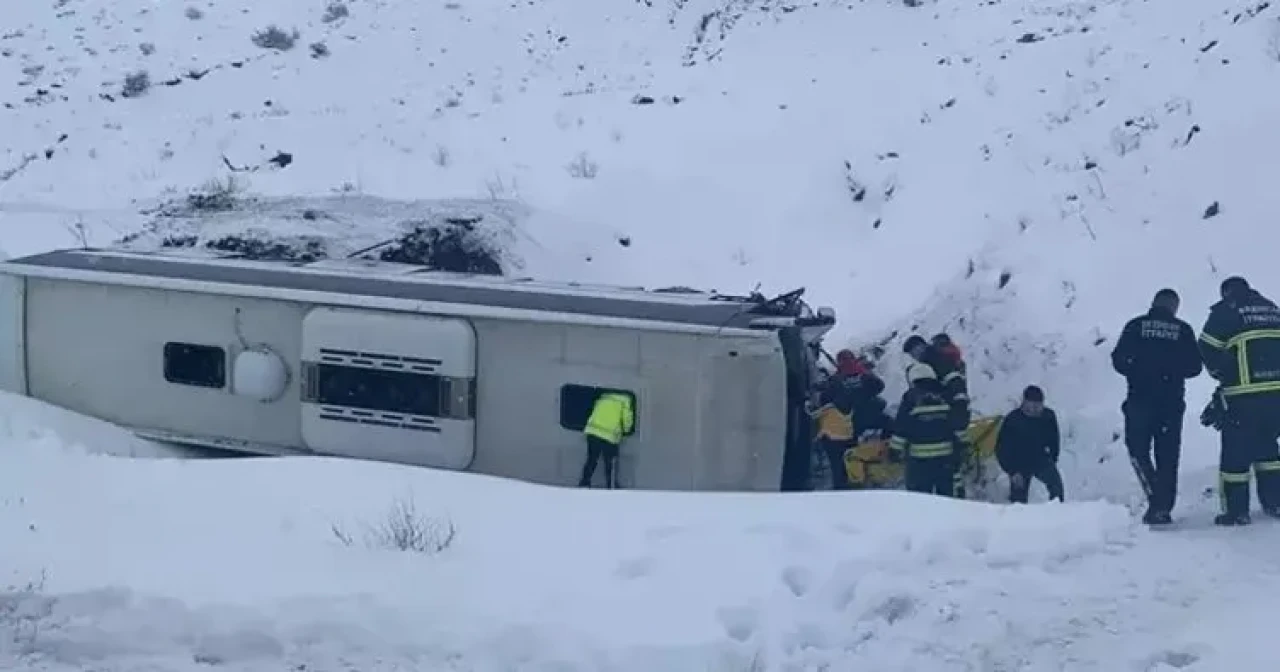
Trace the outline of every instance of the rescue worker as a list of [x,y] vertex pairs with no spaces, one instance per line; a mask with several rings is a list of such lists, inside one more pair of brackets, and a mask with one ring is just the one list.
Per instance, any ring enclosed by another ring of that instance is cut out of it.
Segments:
[[953,407],[944,399],[942,386],[934,370],[927,364],[918,361],[907,370],[911,387],[904,394],[894,422],[893,436],[890,442],[890,453],[895,460],[905,461],[905,485],[909,491],[933,494],[950,497],[955,496],[955,473],[956,467],[954,439],[957,417]]
[[586,438],[588,452],[578,487],[590,487],[597,464],[603,457],[606,488],[617,489],[617,464],[622,440],[634,430],[634,407],[631,395],[615,392],[605,392],[597,398],[583,432]]
[[1063,481],[1057,465],[1060,453],[1060,431],[1056,413],[1045,405],[1044,390],[1032,384],[1024,389],[1021,405],[1006,415],[1000,424],[995,451],[998,463],[1009,477],[1011,485],[1009,499],[1010,503],[1027,503],[1032,478],[1038,480],[1045,485],[1050,500],[1064,501]]
[[941,355],[957,369],[962,376],[967,376],[967,367],[963,359],[963,354],[947,333],[938,333],[931,338],[930,343],[938,352]]
[[818,407],[812,413],[818,423],[816,441],[829,463],[833,490],[848,490],[850,486],[845,465],[845,452],[856,444],[855,424],[861,423],[864,415],[869,425],[875,420],[875,409],[883,415],[883,407],[876,407],[874,402],[885,386],[852,351],[845,349],[836,354],[836,369],[820,387],[818,397]]
[[1148,507],[1142,519],[1144,523],[1154,525],[1170,524],[1176,499],[1183,421],[1185,413],[1185,381],[1200,375],[1202,366],[1194,331],[1190,325],[1176,317],[1181,300],[1174,290],[1166,288],[1155,293],[1149,311],[1126,322],[1111,354],[1113,369],[1127,380],[1127,395],[1121,407],[1124,418],[1124,438],[1131,464],[1148,501]]
[[870,431],[888,431],[892,420],[885,412],[887,404],[881,395],[885,388],[885,383],[874,371],[874,366],[864,358],[846,349],[837,353],[837,370],[848,377],[846,383],[856,388],[854,412],[856,434],[860,436]]
[[967,425],[970,402],[964,365],[958,349],[947,334],[939,334],[934,337],[934,343],[927,342],[924,338],[918,335],[912,335],[904,343],[904,351],[917,362],[925,363],[935,371],[948,404],[956,408],[958,415],[964,415]]
[[916,361],[926,364],[934,370],[941,386],[944,399],[952,409],[956,427],[954,435],[956,465],[954,469],[955,479],[953,490],[958,498],[965,498],[964,477],[964,467],[972,453],[965,438],[971,417],[970,403],[963,359],[958,348],[947,334],[939,333],[932,338],[932,344],[919,335],[913,335],[904,342],[904,351]]
[[883,381],[875,376],[875,382],[860,399],[854,410],[855,424],[855,429],[858,439],[863,439],[887,435],[892,431],[893,419],[887,412],[887,402],[878,392],[870,393],[876,383],[883,389]]
[[819,406],[810,413],[817,421],[816,447],[821,450],[829,465],[832,490],[849,490],[849,482],[844,463],[844,453],[854,445],[853,413],[854,401],[853,395],[833,375],[819,392]]
[[833,375],[849,377],[855,377],[863,375],[867,373],[868,369],[866,365],[852,350],[846,349],[842,349],[837,354],[835,359],[836,369]]
[[1257,478],[1258,497],[1265,513],[1280,518],[1280,450],[1276,444],[1280,434],[1280,308],[1256,291],[1242,277],[1230,277],[1220,285],[1221,300],[1213,305],[1199,339],[1199,346],[1205,369],[1221,384],[1202,421],[1220,427],[1221,439],[1219,493],[1222,512],[1215,519],[1215,524],[1227,526],[1250,524],[1250,466]]

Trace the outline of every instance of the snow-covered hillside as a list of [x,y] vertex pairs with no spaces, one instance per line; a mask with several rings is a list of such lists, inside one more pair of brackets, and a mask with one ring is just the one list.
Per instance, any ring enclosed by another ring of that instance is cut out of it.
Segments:
[[[504,272],[596,282],[773,291],[806,285],[814,305],[831,304],[842,318],[831,345],[887,344],[886,372],[896,387],[901,334],[948,329],[966,350],[978,408],[1002,412],[1026,383],[1042,384],[1067,425],[1063,466],[1069,497],[1132,502],[1136,488],[1117,437],[1121,385],[1105,361],[1117,329],[1162,286],[1176,287],[1197,327],[1223,276],[1242,273],[1267,294],[1280,295],[1270,227],[1280,196],[1268,181],[1280,168],[1280,19],[1269,2],[1202,0],[1198,2],[942,0],[909,7],[892,0],[393,1],[389,0],[159,3],[148,0],[12,1],[0,20],[0,247],[9,256],[72,245],[209,245],[236,236],[345,253],[403,234],[404,222],[480,222]],[[1276,588],[1276,528],[1160,536],[1132,530],[1122,508],[1100,503],[1011,509],[898,496],[711,497],[559,492],[477,478],[323,460],[135,461],[67,454],[64,443],[139,456],[161,448],[6,398],[0,440],[0,582],[33,589],[0,593],[0,655],[6,669],[351,669],[722,670],[767,669],[1208,671],[1264,668],[1271,653],[1255,658],[1267,619],[1247,607]],[[433,516],[447,508],[459,534],[448,551],[433,557],[366,550],[359,531],[347,547],[332,532],[382,522],[402,490]],[[1203,379],[1191,387],[1181,501],[1197,521],[1209,515],[1217,439],[1193,421],[1210,385]],[[173,202],[217,212],[228,195],[251,216],[173,217]],[[321,202],[321,216],[292,216]]]

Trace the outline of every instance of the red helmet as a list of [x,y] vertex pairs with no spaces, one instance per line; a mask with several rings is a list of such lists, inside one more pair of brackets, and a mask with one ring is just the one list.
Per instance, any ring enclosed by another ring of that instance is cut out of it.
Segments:
[[862,375],[868,372],[866,365],[851,350],[845,349],[838,352],[836,356],[836,369],[838,373],[845,375]]

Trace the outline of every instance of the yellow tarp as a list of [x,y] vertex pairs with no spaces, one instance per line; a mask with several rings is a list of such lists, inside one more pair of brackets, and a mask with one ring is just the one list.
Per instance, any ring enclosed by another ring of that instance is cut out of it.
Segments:
[[981,459],[986,459],[994,456],[999,426],[1004,416],[994,415],[996,416],[982,416],[971,421],[966,431],[966,440],[973,449],[975,455]]
[[[846,472],[851,484],[869,488],[890,487],[900,483],[903,473],[903,464],[889,461],[888,439],[876,439],[863,442],[846,451],[844,457]],[[981,416],[971,421],[966,432],[966,441],[972,452],[970,462],[981,462],[993,457],[1001,416]]]

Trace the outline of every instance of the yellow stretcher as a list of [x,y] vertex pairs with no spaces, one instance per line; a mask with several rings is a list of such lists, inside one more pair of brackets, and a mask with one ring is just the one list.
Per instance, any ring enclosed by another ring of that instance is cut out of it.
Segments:
[[[889,459],[889,439],[881,438],[862,442],[844,452],[844,463],[850,484],[855,488],[878,489],[899,487],[903,478],[903,466],[901,462],[894,462]],[[971,450],[964,464],[965,473],[979,468],[982,464],[994,456],[997,435],[1002,416],[979,416],[971,421],[966,431],[966,442]]]

